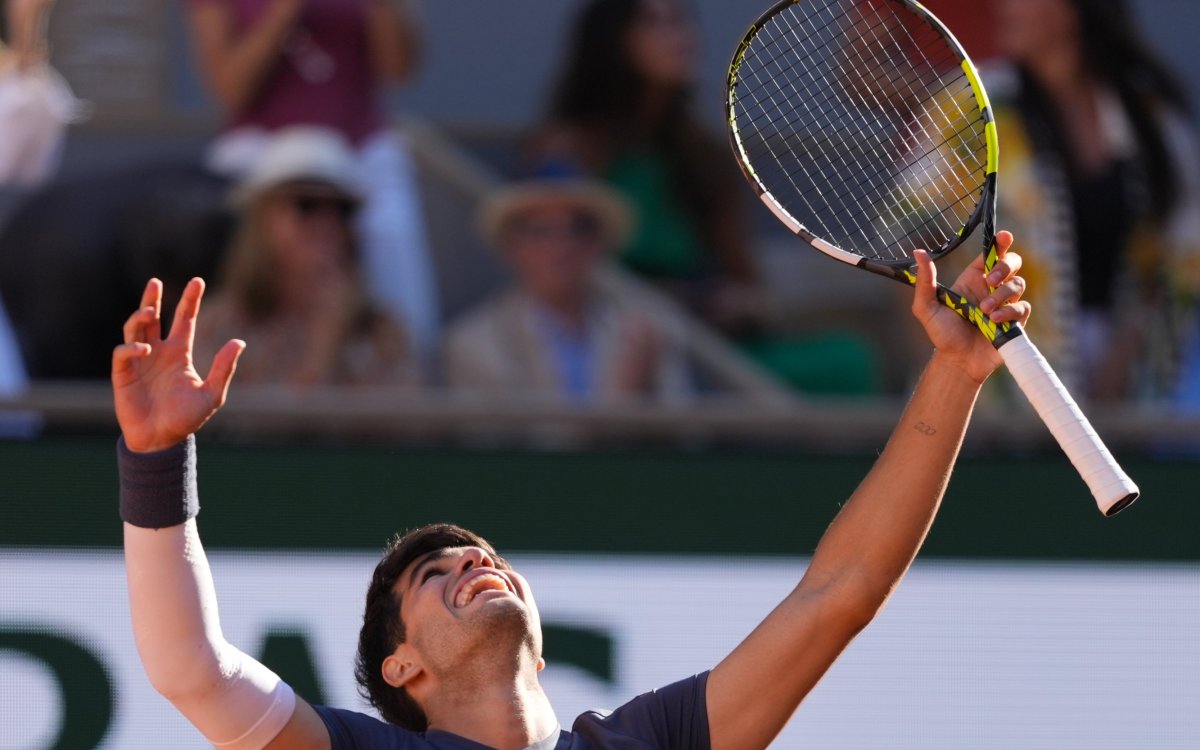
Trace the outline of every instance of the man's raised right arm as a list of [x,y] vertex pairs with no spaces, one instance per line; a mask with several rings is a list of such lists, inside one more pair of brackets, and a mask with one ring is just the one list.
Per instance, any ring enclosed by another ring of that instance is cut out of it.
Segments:
[[204,285],[196,278],[186,287],[167,338],[161,337],[161,282],[150,280],[139,307],[124,327],[124,343],[114,350],[112,378],[116,411],[123,434],[118,446],[125,555],[133,629],[139,654],[151,683],[217,747],[256,750],[264,748],[329,749],[330,738],[318,715],[269,669],[225,641],[220,628],[214,585],[197,530],[196,462],[193,435],[223,404],[243,342],[230,340],[217,354],[207,379],[200,379],[191,361],[194,332]]

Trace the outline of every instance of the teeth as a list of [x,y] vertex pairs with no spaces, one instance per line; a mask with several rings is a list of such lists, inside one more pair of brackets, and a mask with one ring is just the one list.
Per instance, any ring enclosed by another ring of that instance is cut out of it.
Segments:
[[471,602],[479,591],[484,589],[491,590],[508,590],[508,583],[497,574],[487,573],[478,575],[470,580],[458,593],[454,603],[456,608],[462,608]]

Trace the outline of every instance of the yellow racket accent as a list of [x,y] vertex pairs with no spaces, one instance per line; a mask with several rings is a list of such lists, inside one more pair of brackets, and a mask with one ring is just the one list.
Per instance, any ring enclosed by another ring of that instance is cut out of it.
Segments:
[[976,69],[969,60],[963,59],[961,66],[967,78],[980,109],[984,116],[986,141],[988,154],[986,172],[993,175],[998,169],[998,135],[995,123],[990,108],[990,103],[986,91],[982,86]]
[[[1012,326],[1008,323],[996,323],[966,298],[938,285],[937,292],[938,299],[962,318],[973,325],[990,341],[994,342],[1001,333],[1006,333]],[[908,282],[915,286],[917,278],[913,271],[906,269],[903,273]],[[993,246],[992,253],[996,251]]]

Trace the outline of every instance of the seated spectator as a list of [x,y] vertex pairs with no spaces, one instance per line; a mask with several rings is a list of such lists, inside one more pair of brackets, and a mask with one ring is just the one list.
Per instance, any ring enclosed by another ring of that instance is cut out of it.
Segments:
[[450,327],[445,348],[445,373],[450,386],[484,392],[546,396],[578,404],[643,398],[664,401],[683,397],[691,390],[682,348],[669,323],[630,302],[599,290],[594,279],[599,266],[630,235],[631,219],[628,207],[613,191],[585,179],[567,177],[530,179],[499,190],[484,202],[479,221],[484,237],[501,251],[516,275],[516,285]]
[[1140,33],[1128,3],[1121,0],[995,0],[997,41],[1007,63],[984,71],[1002,144],[999,215],[1019,240],[1034,307],[1041,310],[1029,332],[1077,396],[1097,401],[1163,401],[1177,389],[1180,366],[1200,359],[1187,348],[1190,308],[1200,291],[1200,149],[1184,88]]
[[187,0],[193,43],[201,76],[223,111],[225,124],[209,152],[209,166],[219,173],[237,179],[255,162],[273,132],[292,126],[319,126],[334,129],[350,142],[361,164],[364,200],[357,217],[366,284],[374,298],[405,325],[415,351],[424,352],[437,344],[440,322],[439,293],[422,214],[415,169],[405,141],[390,125],[380,99],[386,84],[406,82],[419,67],[422,39],[412,0]]
[[253,169],[236,187],[232,196],[241,213],[238,231],[225,262],[219,288],[206,304],[207,324],[197,345],[200,357],[211,357],[228,338],[242,337],[249,345],[239,364],[239,378],[246,382],[300,385],[415,384],[417,372],[401,326],[369,301],[360,272],[358,244],[352,223],[363,197],[357,162],[345,141],[332,131],[313,128],[291,128],[277,134]]
[[533,169],[570,167],[587,173],[617,191],[633,208],[637,226],[617,250],[622,264],[672,297],[686,310],[730,339],[743,353],[792,387],[806,392],[855,395],[876,390],[879,379],[872,344],[850,331],[790,331],[759,271],[745,209],[752,195],[739,173],[725,138],[715,136],[694,114],[691,102],[698,71],[699,36],[692,5],[682,0],[588,0],[580,11],[544,124],[535,131],[524,157]]
[[50,65],[46,31],[53,0],[9,0],[0,7],[0,135],[0,187],[15,186],[26,189],[38,186],[48,180],[57,169],[66,125],[80,117],[83,109],[66,83]]
[[690,11],[680,0],[592,0],[581,10],[545,125],[534,136],[529,159],[535,165],[568,163],[609,184],[632,204],[638,226],[618,250],[622,263],[667,291],[700,318],[735,336],[760,327],[764,304],[742,206],[748,194],[723,139],[715,138],[693,115],[689,102],[697,72],[697,27]]

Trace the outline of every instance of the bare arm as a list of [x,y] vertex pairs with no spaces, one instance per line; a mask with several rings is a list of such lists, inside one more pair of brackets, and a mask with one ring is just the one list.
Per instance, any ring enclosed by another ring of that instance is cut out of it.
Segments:
[[368,34],[373,64],[377,73],[384,79],[399,83],[410,80],[420,65],[422,50],[422,37],[415,11],[410,6],[411,0],[372,0],[368,5]]
[[285,44],[302,11],[304,0],[273,0],[263,17],[255,26],[240,34],[235,31],[233,13],[225,3],[208,2],[192,6],[189,16],[193,45],[202,77],[209,89],[227,113],[235,113],[244,109],[256,96],[273,68],[278,63]]
[[1,10],[7,14],[11,46],[20,69],[28,70],[44,63],[49,57],[47,38],[47,27],[54,0],[9,0],[6,7]]
[[[937,349],[885,450],[820,541],[810,565],[796,589],[711,673],[706,690],[713,750],[748,750],[766,747],[853,637],[875,616],[910,565],[930,527],[944,492],[981,384],[999,364],[999,357],[983,337],[934,300],[932,265],[923,259],[913,310]],[[1009,279],[990,296],[982,279],[980,262],[960,276],[958,287],[974,300],[989,296],[999,305],[1019,299],[1025,285],[1015,274],[1020,265],[1019,257],[1002,253],[1001,275]],[[998,320],[1016,320],[1028,317],[1028,303],[1017,302],[997,310]],[[1006,251],[1012,237],[1003,232],[999,245]]]
[[[230,340],[218,353],[206,379],[201,379],[191,362],[194,333],[204,285],[198,278],[187,284],[168,337],[161,337],[160,323],[162,284],[152,279],[143,294],[141,306],[126,322],[123,344],[114,351],[112,378],[115,406],[124,441],[121,457],[125,555],[132,622],[137,648],[151,683],[211,741],[234,750],[257,750],[264,747],[326,750],[331,744],[320,717],[268,669],[227,642],[221,632],[214,586],[194,517],[179,521],[147,523],[144,519],[195,491],[187,479],[194,476],[194,465],[180,446],[221,407],[244,343]],[[165,505],[146,505],[161,499]]]

